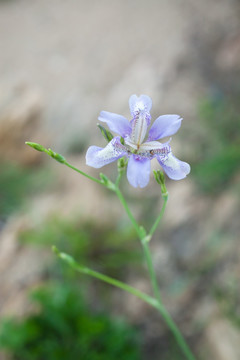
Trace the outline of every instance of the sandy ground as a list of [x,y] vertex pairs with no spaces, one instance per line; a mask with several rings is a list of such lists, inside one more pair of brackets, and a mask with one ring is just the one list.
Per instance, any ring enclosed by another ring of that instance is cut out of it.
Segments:
[[94,137],[98,113],[102,109],[129,115],[127,104],[129,96],[134,93],[138,94],[145,93],[153,98],[153,116],[164,113],[180,113],[187,122],[193,121],[196,101],[206,90],[206,71],[210,56],[203,48],[214,51],[210,46],[235,33],[239,26],[236,1],[213,0],[197,2],[193,0],[156,0],[144,1],[140,0],[122,1],[98,0],[84,1],[42,0],[37,1],[23,0],[6,0],[0,2],[0,70],[1,86],[0,91],[4,93],[4,88],[26,86],[36,88],[41,92],[45,105],[44,124],[52,136],[51,143],[62,149],[73,135],[82,142],[87,130],[89,137]]

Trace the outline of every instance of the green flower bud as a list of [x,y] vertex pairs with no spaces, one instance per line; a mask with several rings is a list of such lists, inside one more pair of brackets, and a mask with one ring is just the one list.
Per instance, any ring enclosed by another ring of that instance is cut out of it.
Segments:
[[48,150],[48,154],[57,161],[61,163],[65,163],[66,159],[60,154],[53,151],[49,148]]
[[25,144],[33,148],[38,151],[42,152],[46,151],[46,148],[45,148],[41,145],[37,143],[31,142],[25,142]]
[[168,197],[168,193],[165,183],[165,178],[164,173],[160,170],[153,170],[154,175],[155,179],[157,182],[161,187],[162,196],[164,197]]
[[118,160],[118,169],[119,171],[124,170],[127,164],[128,161],[129,160],[124,157],[123,157],[119,159]]

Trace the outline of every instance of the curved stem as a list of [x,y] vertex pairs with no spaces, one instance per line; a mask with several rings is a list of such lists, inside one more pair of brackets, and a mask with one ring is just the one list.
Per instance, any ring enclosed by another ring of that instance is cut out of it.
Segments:
[[181,348],[186,357],[187,360],[195,360],[195,358],[188,347],[180,331],[165,308],[163,304],[159,301],[140,291],[135,288],[128,285],[120,281],[90,269],[79,264],[69,255],[65,253],[60,252],[54,245],[52,249],[57,255],[61,259],[65,262],[75,270],[83,274],[91,276],[100,280],[123,290],[136,296],[153,307],[157,309],[165,321],[167,325],[174,335],[176,340]]
[[136,296],[150,305],[158,309],[159,310],[164,311],[164,309],[160,307],[159,309],[159,304],[157,300],[146,294],[140,291],[135,288],[128,285],[120,281],[108,276],[88,268],[77,263],[74,259],[74,258],[67,254],[59,251],[54,245],[52,249],[60,259],[61,259],[69,265],[75,270],[86,275],[88,275],[98,279],[109,284],[119,288]]
[[93,181],[102,185],[105,185],[102,181],[89,175],[75,167],[67,162],[65,158],[60,154],[53,151],[52,149],[48,148],[48,149],[43,146],[40,144],[33,142],[26,141],[25,144],[33,148],[38,151],[43,152],[44,152],[60,163],[65,165],[82,175]]

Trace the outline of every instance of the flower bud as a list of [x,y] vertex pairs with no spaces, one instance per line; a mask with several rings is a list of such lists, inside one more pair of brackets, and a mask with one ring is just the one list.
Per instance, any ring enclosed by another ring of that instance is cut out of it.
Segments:
[[37,143],[31,142],[25,142],[25,144],[33,148],[38,151],[43,152],[47,150],[41,145]]
[[160,170],[155,170],[153,171],[155,179],[157,182],[161,187],[162,196],[164,197],[168,197],[168,192],[166,188],[165,181],[164,173]]
[[53,151],[49,148],[48,150],[48,154],[57,161],[61,163],[65,163],[66,160],[65,159],[62,155],[57,153]]
[[124,170],[127,164],[128,160],[123,157],[119,159],[118,160],[118,169],[119,171]]

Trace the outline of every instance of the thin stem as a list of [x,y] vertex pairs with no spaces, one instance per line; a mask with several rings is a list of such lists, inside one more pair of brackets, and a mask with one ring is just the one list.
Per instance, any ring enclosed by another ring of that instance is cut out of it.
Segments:
[[148,242],[145,237],[144,239],[141,240],[141,241],[143,248],[144,253],[146,260],[147,265],[150,278],[154,294],[156,298],[160,303],[161,301],[161,297],[156,275],[154,268],[150,251],[148,244]]
[[117,187],[118,187],[123,174],[120,170],[120,172],[118,174],[115,184]]
[[164,305],[159,302],[158,303],[159,306],[158,309],[168,327],[172,332],[177,342],[183,353],[184,354],[185,354],[187,360],[196,360],[196,359],[186,342],[181,332],[173,320],[170,315],[165,308]]
[[176,340],[183,352],[186,356],[187,360],[195,360],[195,358],[185,341],[180,331],[165,308],[163,304],[159,301],[144,293],[120,281],[90,269],[79,264],[69,255],[65,253],[60,252],[57,248],[53,246],[52,248],[59,258],[65,262],[75,270],[83,274],[91,276],[100,280],[123,290],[134,295],[150,305],[158,310],[161,315],[165,321],[167,325],[174,335]]
[[[150,296],[140,291],[135,288],[128,285],[120,281],[108,276],[88,268],[77,263],[74,259],[74,258],[67,254],[59,251],[54,245],[52,249],[57,255],[60,258],[69,265],[75,270],[86,275],[88,275],[98,279],[109,284],[119,288],[136,296],[150,305],[154,307],[160,311],[159,305],[158,301]],[[162,309],[161,307],[161,311],[164,311],[163,307]]]
[[158,225],[162,218],[164,214],[168,199],[168,197],[166,194],[163,198],[164,202],[158,217],[157,218],[154,223],[149,232],[149,235],[152,236],[156,230]]
[[70,164],[65,160],[63,163],[64,164],[75,171],[88,178],[93,181],[102,185],[104,185],[102,181],[87,174],[77,168]]
[[115,191],[126,212],[134,227],[139,237],[142,238],[142,233],[139,226],[134,217],[128,206],[128,205],[120,190],[118,186],[117,185]]
[[148,234],[144,233],[136,221],[127,204],[125,199],[117,185],[115,191],[125,209],[133,225],[137,232],[142,244],[145,257],[152,286],[155,297],[157,301],[157,308],[160,313],[165,321],[167,325],[172,332],[177,342],[185,355],[187,360],[195,360],[195,358],[187,344],[185,340],[177,326],[165,308],[162,302],[159,288],[156,275],[154,268],[150,251],[148,244],[149,241],[156,230],[159,223],[163,216],[166,206],[168,198],[167,194],[163,195],[164,202],[161,210],[159,215],[153,225]]

